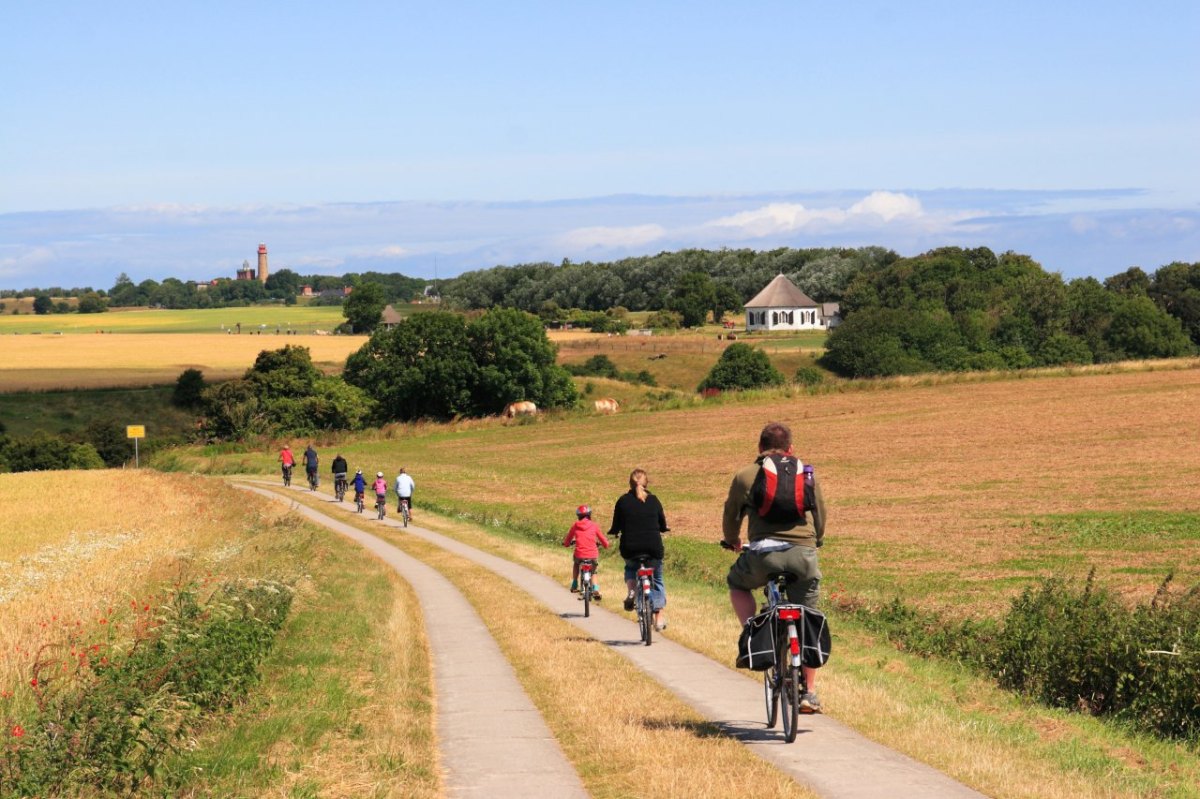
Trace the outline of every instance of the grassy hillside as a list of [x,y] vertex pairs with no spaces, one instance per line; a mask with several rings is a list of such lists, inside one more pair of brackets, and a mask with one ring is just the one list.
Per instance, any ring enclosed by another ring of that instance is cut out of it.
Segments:
[[[731,472],[753,458],[757,432],[767,420],[780,419],[794,427],[798,454],[815,464],[830,504],[829,542],[823,552],[829,591],[883,599],[893,595],[960,613],[998,611],[1019,588],[1044,575],[1083,575],[1094,565],[1104,580],[1137,597],[1146,598],[1170,569],[1184,585],[1200,580],[1200,493],[1200,456],[1193,444],[1200,432],[1193,399],[1200,388],[1200,368],[1014,379],[901,387],[698,406],[653,413],[624,413],[609,417],[572,415],[530,422],[489,421],[393,428],[386,434],[345,437],[335,446],[364,471],[410,469],[418,483],[418,500],[513,526],[550,540],[568,525],[575,505],[592,503],[604,525],[632,467],[646,467],[674,528],[673,558],[701,570],[719,569],[723,556],[716,548],[722,504]],[[180,463],[222,470],[273,472],[273,451],[184,458]]]

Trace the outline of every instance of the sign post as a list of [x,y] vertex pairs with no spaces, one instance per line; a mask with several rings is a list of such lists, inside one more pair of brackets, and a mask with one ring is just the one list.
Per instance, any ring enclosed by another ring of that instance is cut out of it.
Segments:
[[128,425],[126,429],[127,438],[133,439],[135,444],[135,468],[139,468],[138,439],[145,437],[145,425]]

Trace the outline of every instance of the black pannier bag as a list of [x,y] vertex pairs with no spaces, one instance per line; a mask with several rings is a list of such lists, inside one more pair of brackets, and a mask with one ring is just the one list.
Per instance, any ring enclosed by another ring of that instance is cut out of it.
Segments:
[[748,619],[739,637],[736,667],[762,672],[776,664],[776,649],[773,617],[771,613],[762,613]]
[[818,668],[826,664],[831,652],[831,636],[826,617],[821,611],[804,607],[802,615],[801,646],[801,659],[804,666]]

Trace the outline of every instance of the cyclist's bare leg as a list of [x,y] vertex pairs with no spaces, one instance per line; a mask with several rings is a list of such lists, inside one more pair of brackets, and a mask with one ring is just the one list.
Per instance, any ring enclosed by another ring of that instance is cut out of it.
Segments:
[[816,669],[808,666],[801,666],[802,671],[805,680],[807,693],[815,693],[815,683],[817,671]]
[[741,589],[730,588],[729,594],[732,607],[740,623],[744,625],[749,618],[755,614],[757,608],[755,598],[751,592]]

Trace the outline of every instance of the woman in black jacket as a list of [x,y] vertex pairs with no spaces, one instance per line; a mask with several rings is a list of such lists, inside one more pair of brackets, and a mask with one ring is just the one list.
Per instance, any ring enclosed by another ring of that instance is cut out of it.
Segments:
[[662,574],[662,562],[664,555],[662,534],[669,530],[661,503],[647,490],[648,476],[641,468],[632,471],[629,480],[630,490],[618,499],[614,508],[609,536],[617,536],[620,540],[620,553],[625,560],[625,579],[629,590],[624,603],[625,610],[633,611],[635,592],[638,557],[647,557],[647,566],[653,568],[651,598],[656,628],[660,631],[666,628],[666,622],[661,615],[666,603],[666,597]]

